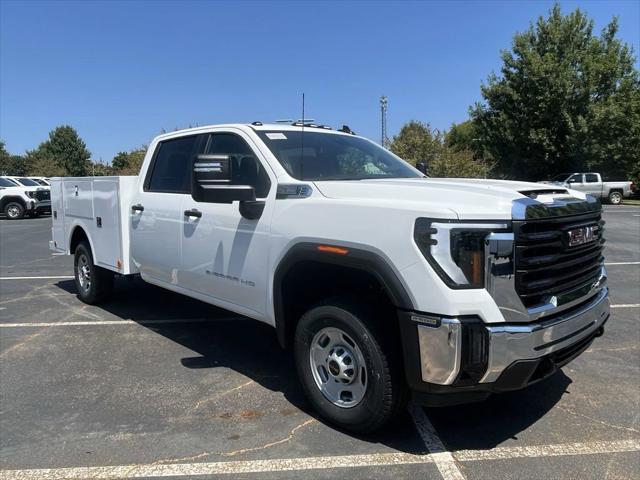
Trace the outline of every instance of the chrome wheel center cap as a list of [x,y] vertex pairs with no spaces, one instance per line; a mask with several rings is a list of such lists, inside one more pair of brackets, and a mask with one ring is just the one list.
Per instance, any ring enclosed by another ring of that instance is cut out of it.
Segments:
[[345,347],[339,346],[334,348],[330,351],[326,361],[327,369],[332,377],[341,382],[346,384],[351,383],[354,379],[358,370],[358,366],[353,354]]

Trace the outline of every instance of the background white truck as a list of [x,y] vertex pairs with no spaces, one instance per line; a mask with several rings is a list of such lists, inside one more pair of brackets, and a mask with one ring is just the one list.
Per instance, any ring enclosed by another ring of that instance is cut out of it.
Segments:
[[49,212],[51,207],[50,198],[50,192],[48,187],[24,186],[6,177],[0,177],[0,213],[3,213],[8,220],[17,220],[22,219],[25,215],[34,216]]
[[112,289],[114,275],[140,275],[145,281],[273,325],[282,346],[292,346],[301,383],[311,403],[324,419],[354,431],[372,431],[392,420],[412,391],[416,399],[428,405],[453,404],[484,399],[492,393],[522,388],[546,377],[585,350],[602,331],[610,313],[603,255],[603,223],[599,201],[582,193],[538,184],[487,180],[430,179],[393,154],[347,129],[335,132],[324,127],[255,124],[247,125],[220,125],[175,132],[157,137],[151,144],[138,177],[57,178],[52,180],[53,218],[51,249],[73,255],[78,296],[88,304],[105,300]]
[[551,180],[539,183],[560,185],[569,188],[586,193],[595,197],[603,199],[614,205],[620,204],[624,198],[628,198],[632,196],[635,185],[630,181],[604,181],[599,173],[588,172],[586,173],[567,173],[558,175]]

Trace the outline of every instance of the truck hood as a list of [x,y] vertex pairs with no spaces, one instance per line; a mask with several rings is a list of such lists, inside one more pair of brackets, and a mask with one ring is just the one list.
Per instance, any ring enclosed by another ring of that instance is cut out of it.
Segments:
[[423,204],[426,210],[435,205],[444,206],[459,219],[511,219],[513,200],[528,199],[545,204],[551,201],[551,196],[561,196],[585,199],[585,195],[579,192],[551,185],[543,185],[535,183],[485,179],[431,178],[413,178],[409,179],[384,179],[349,181],[318,181],[314,182],[320,193],[329,198],[354,201],[363,201],[387,206],[392,203],[400,208],[403,202],[415,209],[417,204]]

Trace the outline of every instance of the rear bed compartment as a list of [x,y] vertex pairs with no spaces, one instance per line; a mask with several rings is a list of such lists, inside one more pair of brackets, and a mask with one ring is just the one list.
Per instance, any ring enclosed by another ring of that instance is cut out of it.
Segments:
[[58,252],[73,253],[69,251],[71,237],[77,227],[83,228],[89,238],[94,256],[95,264],[122,274],[131,274],[137,271],[130,260],[128,223],[132,195],[137,184],[137,177],[132,176],[128,177],[65,177],[52,179],[51,184],[52,208],[52,236],[51,249]]

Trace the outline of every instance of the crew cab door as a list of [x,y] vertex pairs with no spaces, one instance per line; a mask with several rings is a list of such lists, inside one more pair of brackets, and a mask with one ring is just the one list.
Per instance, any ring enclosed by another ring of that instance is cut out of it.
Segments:
[[203,154],[227,157],[231,168],[230,186],[250,185],[255,188],[256,199],[265,201],[264,210],[259,218],[249,219],[241,215],[238,200],[231,203],[212,203],[196,201],[190,196],[185,196],[181,205],[182,270],[179,275],[179,281],[182,286],[210,298],[212,302],[226,308],[257,317],[263,316],[266,311],[266,296],[268,280],[268,266],[270,221],[275,199],[276,181],[272,171],[249,137],[242,131],[220,130],[209,134],[203,150]]
[[129,212],[130,217],[131,253],[134,264],[138,267],[143,278],[154,283],[164,283],[177,284],[177,274],[181,265],[182,202],[190,193],[191,169],[192,157],[197,152],[202,140],[202,134],[169,139],[158,143],[146,173],[143,184],[133,197]]
[[602,194],[602,187],[603,185],[599,174],[595,173],[584,173],[584,188],[582,191],[588,194],[590,194],[596,197],[600,197]]
[[573,175],[567,179],[567,183],[569,186],[569,188],[580,191],[584,191],[583,175],[581,174],[575,174]]

